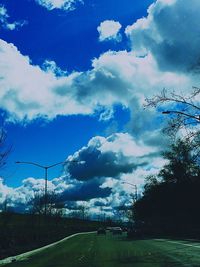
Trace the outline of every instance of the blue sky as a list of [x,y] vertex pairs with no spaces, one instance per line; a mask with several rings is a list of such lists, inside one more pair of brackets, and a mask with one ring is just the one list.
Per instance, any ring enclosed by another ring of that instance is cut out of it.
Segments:
[[[120,0],[101,1],[95,0],[90,0],[84,1],[84,5],[79,3],[76,10],[70,12],[58,9],[50,11],[32,1],[22,0],[20,4],[13,0],[7,1],[6,5],[12,20],[26,20],[28,24],[17,31],[5,31],[1,33],[2,38],[9,42],[14,42],[23,54],[29,55],[34,64],[42,64],[46,59],[53,60],[63,69],[70,71],[77,70],[86,70],[91,68],[91,61],[94,57],[98,57],[103,52],[113,48],[119,50],[127,47],[127,40],[119,44],[115,43],[99,43],[97,28],[102,21],[107,20],[118,20],[125,27],[130,24],[135,20],[145,15],[148,7],[152,0],[141,1],[137,0],[133,2],[132,0],[125,0],[122,6]],[[5,1],[0,1],[0,3],[5,4]]]
[[[12,148],[8,160],[7,166],[2,170],[7,184],[15,187],[21,185],[21,180],[30,176],[39,177],[43,177],[44,171],[41,169],[31,165],[16,165],[15,161],[29,161],[39,163],[47,166],[55,163],[65,161],[65,159],[83,146],[95,135],[108,135],[110,132],[109,128],[115,119],[109,121],[101,122],[100,123],[97,116],[82,116],[74,115],[76,116],[63,117],[59,117],[52,121],[46,122],[40,119],[30,123],[25,126],[21,124],[10,124],[6,125],[6,129],[9,134],[7,138],[7,146]],[[119,121],[116,127],[120,130],[123,130],[123,126],[128,122],[129,116],[129,110],[123,110],[119,107],[115,107],[115,111],[116,117],[118,117]],[[55,168],[53,168],[49,171],[48,176],[51,179],[62,174],[62,165]]]
[[[144,110],[145,98],[157,94],[164,88],[186,93],[194,86],[198,86],[199,73],[198,75],[199,41],[198,21],[200,4],[197,0],[193,0],[190,6],[183,0],[100,0],[20,0],[20,4],[14,0],[0,1],[0,108],[7,135],[7,143],[13,147],[6,166],[1,172],[0,195],[1,202],[8,196],[13,206],[26,203],[33,195],[43,189],[43,170],[31,165],[16,165],[15,160],[28,161],[48,165],[67,160],[68,166],[63,169],[59,166],[49,171],[49,188],[61,195],[66,201],[77,199],[84,201],[88,192],[91,209],[98,214],[98,206],[94,203],[100,203],[110,215],[113,207],[130,204],[133,189],[127,184],[122,184],[122,180],[142,187],[146,175],[156,173],[164,163],[161,153],[168,141],[161,131],[165,122],[159,110],[152,109]],[[77,166],[72,166],[70,160],[77,160]]]
[[[5,6],[5,1],[0,1],[9,11],[10,21],[26,20],[27,24],[15,31],[2,30],[0,35],[3,40],[14,43],[23,55],[29,55],[33,64],[42,64],[46,59],[55,61],[59,67],[70,72],[75,70],[79,71],[83,71],[91,68],[91,60],[111,48],[119,50],[124,49],[127,45],[127,40],[121,43],[100,43],[98,40],[97,26],[105,19],[120,20],[122,24],[126,25],[142,15],[146,14],[146,8],[151,1],[137,1],[130,10],[132,0],[126,1],[122,8],[120,1],[110,1],[109,5],[106,1],[87,1],[73,12],[60,10],[49,11],[32,1],[24,0],[20,4],[15,1],[7,1]],[[95,135],[104,134],[104,130],[109,126],[107,122],[100,123],[97,116],[88,117],[76,116],[74,117],[59,117],[59,118],[47,123],[42,120],[37,120],[25,126],[12,124],[7,126],[8,132],[8,139],[13,147],[12,152],[9,158],[9,165],[4,172],[7,179],[7,183],[13,186],[19,185],[21,181],[31,174],[34,176],[42,175],[42,170],[32,166],[16,167],[11,165],[17,160],[24,160],[36,162],[40,162],[45,165],[66,160],[67,156],[86,144],[89,139]],[[122,109],[117,116],[122,123],[127,115],[127,111],[123,112]],[[57,170],[52,169],[49,174],[49,177],[55,177],[62,169],[58,167]],[[52,154],[52,145],[54,151]]]

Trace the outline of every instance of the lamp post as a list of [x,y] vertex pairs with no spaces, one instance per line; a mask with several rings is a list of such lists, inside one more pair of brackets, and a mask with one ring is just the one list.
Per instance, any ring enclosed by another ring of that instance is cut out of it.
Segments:
[[200,115],[193,115],[180,111],[172,110],[168,110],[166,111],[162,111],[162,114],[179,114],[187,117],[190,118],[197,120],[199,123],[200,121]]
[[134,197],[135,201],[136,202],[138,198],[138,191],[137,186],[138,185],[134,184],[128,182],[122,181],[123,184],[128,184],[132,186],[133,188],[134,186],[135,192],[135,199]]
[[45,170],[45,191],[44,189],[45,193],[44,191],[45,203],[45,216],[47,212],[47,189],[48,173],[48,169],[49,169],[61,164],[63,164],[66,162],[59,162],[51,165],[45,166],[39,164],[34,162],[24,161],[17,161],[16,164],[29,164],[34,165],[41,168]]

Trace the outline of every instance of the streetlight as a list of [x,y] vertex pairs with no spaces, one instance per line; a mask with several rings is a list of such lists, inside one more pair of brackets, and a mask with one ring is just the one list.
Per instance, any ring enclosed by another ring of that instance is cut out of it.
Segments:
[[45,195],[44,193],[45,199],[45,216],[47,212],[47,189],[48,173],[48,169],[49,169],[58,165],[66,163],[64,162],[59,162],[51,165],[45,166],[39,164],[34,162],[20,161],[16,161],[16,164],[29,164],[34,165],[41,168],[45,170]]
[[189,114],[188,114],[184,112],[180,111],[170,110],[166,110],[168,111],[162,111],[162,114],[178,114],[191,118],[196,120],[200,122],[200,115],[195,115],[197,116]]
[[135,203],[137,201],[138,197],[138,191],[137,186],[138,185],[134,184],[128,182],[122,181],[123,184],[128,184],[135,188]]

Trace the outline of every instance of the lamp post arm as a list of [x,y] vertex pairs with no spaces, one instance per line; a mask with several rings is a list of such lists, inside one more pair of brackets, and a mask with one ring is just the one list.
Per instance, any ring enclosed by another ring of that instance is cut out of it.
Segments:
[[137,186],[138,185],[127,182],[123,181],[122,183],[131,185],[131,186],[135,188],[135,201],[137,201],[138,195],[138,191]]
[[199,122],[200,120],[200,116],[196,115],[198,116],[191,115],[181,111],[169,110],[168,111],[164,111],[161,113],[166,114],[175,113],[176,114],[180,114],[187,117],[198,120]]
[[125,182],[123,181],[122,183],[128,184],[132,186],[137,187],[137,185],[136,184],[128,183],[130,182]]
[[34,162],[24,161],[16,161],[16,164],[29,164],[34,165],[41,168],[45,170],[45,180],[44,195],[44,202],[45,200],[44,207],[44,212],[46,217],[47,213],[47,201],[48,199],[47,195],[48,191],[47,193],[48,173],[48,169],[61,164],[63,164],[66,162],[59,162],[48,166],[44,166]]
[[32,162],[20,161],[16,161],[17,164],[29,164],[37,166],[44,169],[47,167],[42,165],[41,165],[37,163]]
[[48,169],[58,165],[64,164],[66,162],[59,162],[54,164],[53,164],[49,166],[45,166],[46,169]]
[[61,164],[64,164],[66,162],[59,162],[48,166],[44,166],[34,162],[20,161],[15,162],[18,164],[22,164],[20,163],[25,164],[29,164],[37,166],[44,169],[48,169]]

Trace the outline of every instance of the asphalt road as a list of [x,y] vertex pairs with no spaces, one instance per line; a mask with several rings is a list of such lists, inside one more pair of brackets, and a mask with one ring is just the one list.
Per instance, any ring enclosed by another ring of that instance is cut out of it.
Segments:
[[177,266],[200,267],[200,242],[189,240],[191,241],[160,239],[138,240],[133,241],[127,240],[126,236],[114,236],[110,233],[105,236],[94,233],[88,234],[79,235],[36,253],[21,261],[18,261],[5,265],[0,266],[17,267],[133,267],[175,267]]

